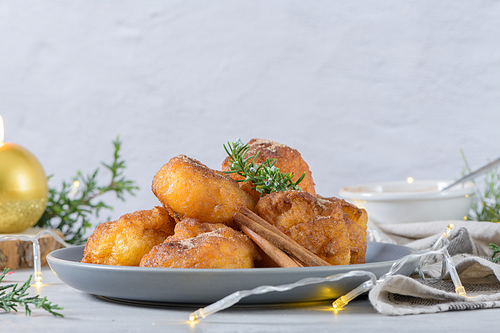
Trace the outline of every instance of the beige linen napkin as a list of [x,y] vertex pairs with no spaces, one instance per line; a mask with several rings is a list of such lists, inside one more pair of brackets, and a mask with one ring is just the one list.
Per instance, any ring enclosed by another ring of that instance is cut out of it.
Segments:
[[[489,243],[500,245],[500,224],[488,222],[437,221],[431,222],[379,226],[381,231],[399,244],[409,246],[418,250],[429,249],[446,228],[449,223],[453,223],[456,227],[449,237],[450,243],[448,250],[453,257],[457,272],[466,291],[467,297],[458,295],[448,273],[438,283],[432,283],[422,280],[417,273],[410,277],[399,275],[394,275],[379,283],[369,292],[369,299],[376,310],[383,314],[390,315],[400,315],[430,313],[458,310],[465,310],[500,307],[500,265],[493,263],[488,259],[492,252],[488,247]],[[438,259],[437,262],[425,268],[428,277],[439,277],[441,270],[441,263]]]
[[492,252],[488,247],[491,242],[500,246],[500,223],[452,220],[454,221],[443,221],[425,222],[392,224],[380,224],[375,226],[387,237],[394,241],[396,244],[408,246],[417,250],[422,250],[430,248],[441,234],[446,230],[447,226],[451,223],[456,227],[452,230],[451,239],[464,227],[473,243],[474,249],[464,252],[467,253],[482,256],[491,256]]

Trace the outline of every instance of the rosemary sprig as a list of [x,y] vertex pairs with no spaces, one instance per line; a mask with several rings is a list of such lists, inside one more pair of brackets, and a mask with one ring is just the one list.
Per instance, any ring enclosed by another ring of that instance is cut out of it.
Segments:
[[246,157],[250,148],[247,144],[243,144],[241,140],[232,143],[227,142],[227,146],[223,145],[226,152],[229,157],[230,171],[225,171],[225,173],[235,173],[245,178],[236,181],[241,182],[251,182],[254,189],[262,195],[268,193],[280,191],[295,190],[300,190],[299,183],[305,178],[305,171],[295,183],[292,179],[294,175],[293,173],[281,173],[277,167],[275,167],[276,159],[266,159],[266,161],[257,166],[255,162],[259,153]]
[[[102,209],[112,210],[113,208],[101,200],[96,202],[96,198],[108,192],[114,192],[117,198],[124,202],[126,193],[135,195],[134,191],[140,189],[135,185],[134,181],[128,180],[122,175],[125,168],[125,162],[121,159],[120,154],[121,142],[118,137],[113,141],[114,149],[113,160],[111,164],[102,163],[100,164],[111,172],[111,179],[109,183],[103,186],[99,185],[97,177],[99,172],[99,167],[92,174],[85,176],[78,170],[76,176],[69,183],[63,180],[61,190],[51,187],[49,189],[48,202],[46,210],[36,225],[40,227],[47,227],[60,230],[64,233],[66,242],[74,244],[81,244],[85,242],[85,232],[91,226],[90,219],[93,217],[98,217]],[[75,184],[80,184],[76,188]]]
[[[39,295],[33,296],[29,296],[27,290],[30,286],[32,275],[27,280],[22,286],[18,287],[18,284],[11,284],[3,286],[0,285],[0,306],[4,311],[9,312],[12,310],[17,312],[17,306],[24,307],[26,316],[31,315],[30,305],[43,309],[55,316],[65,317],[63,315],[55,311],[64,309],[56,304],[53,305],[46,297],[40,298]],[[4,277],[9,274],[10,269],[5,268],[2,274],[0,274],[0,284]],[[6,291],[11,288],[10,292]]]
[[500,247],[498,245],[491,243],[489,244],[489,248],[493,250],[493,255],[492,253],[491,261],[495,263],[499,263],[500,261],[500,256],[496,257],[496,255],[500,253]]

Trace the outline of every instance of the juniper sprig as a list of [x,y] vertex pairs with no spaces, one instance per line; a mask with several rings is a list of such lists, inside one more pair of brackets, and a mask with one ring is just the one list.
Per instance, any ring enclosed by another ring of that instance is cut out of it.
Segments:
[[[30,306],[43,309],[55,316],[65,317],[54,310],[60,310],[64,309],[56,304],[52,304],[46,297],[40,298],[40,295],[30,296],[27,290],[30,286],[32,276],[30,275],[28,279],[24,284],[18,287],[18,283],[6,285],[0,285],[0,307],[7,312],[13,311],[18,312],[17,307],[24,307],[26,317],[27,316],[31,315],[31,311]],[[0,274],[0,283],[2,282],[3,278],[9,274],[10,269],[5,268],[2,274]]]
[[491,261],[495,263],[500,263],[500,256],[496,257],[496,255],[500,253],[500,247],[498,245],[491,243],[489,244],[489,248],[493,250],[493,255],[492,253]]
[[[91,226],[90,219],[93,217],[98,217],[102,209],[112,210],[114,208],[101,200],[97,200],[98,197],[106,193],[111,192],[115,194],[118,199],[124,201],[126,193],[135,195],[135,191],[139,189],[133,181],[127,179],[122,175],[126,166],[120,155],[121,142],[118,137],[113,141],[114,149],[113,160],[111,164],[101,163],[111,174],[111,178],[108,184],[102,185],[98,184],[98,177],[100,169],[98,168],[92,173],[85,176],[79,170],[71,182],[63,181],[60,191],[52,187],[49,188],[48,202],[46,210],[35,226],[61,230],[65,236],[66,242],[74,244],[81,244],[85,242],[85,232]],[[78,184],[77,191],[74,184]]]
[[[473,198],[470,211],[467,216],[467,220],[481,221],[496,222],[496,223],[500,222],[500,170],[498,167],[486,172],[484,179],[484,191],[477,190],[477,194]],[[490,260],[496,263],[500,263],[500,256],[496,257],[500,252],[500,248],[498,245],[491,243],[488,247],[494,251]],[[463,151],[460,150],[464,162],[465,168],[464,173],[470,173],[471,169]]]

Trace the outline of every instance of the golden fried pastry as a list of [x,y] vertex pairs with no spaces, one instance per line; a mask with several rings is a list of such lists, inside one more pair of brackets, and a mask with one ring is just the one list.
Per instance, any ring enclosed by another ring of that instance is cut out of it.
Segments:
[[349,233],[351,257],[350,264],[360,264],[365,263],[367,224],[368,217],[366,212],[364,209],[360,209],[354,205],[349,203],[344,200],[336,198],[326,198],[318,196],[317,200],[318,204],[318,214],[322,216],[331,216],[333,211],[338,215],[339,207],[342,214],[342,217],[347,227]]
[[255,200],[238,186],[237,182],[223,172],[213,170],[196,160],[183,155],[179,155],[173,158],[158,171],[153,179],[152,190],[164,207],[170,211],[177,221],[187,217],[210,223],[221,223],[232,226],[232,216],[241,206],[253,210],[255,206]]
[[174,233],[175,221],[163,207],[156,207],[150,210],[143,210],[121,216],[118,220],[99,224],[89,238],[84,249],[84,256],[81,262],[86,263],[127,266],[138,266],[143,255],[148,253],[154,245],[162,243],[166,238]]
[[307,222],[299,223],[290,227],[285,233],[298,243],[322,259],[333,265],[346,265],[350,263],[351,256],[350,252],[349,235],[347,227],[343,221],[330,218],[317,218]]
[[[267,160],[265,159],[276,159],[275,167],[276,167],[283,173],[294,173],[292,180],[297,181],[305,171],[305,177],[299,184],[300,189],[316,196],[315,186],[309,166],[303,159],[298,151],[283,144],[269,140],[261,139],[251,139],[248,143],[250,149],[245,157],[254,156],[259,152],[259,153],[255,161],[256,164],[261,164]],[[256,202],[259,201],[260,193],[253,189],[251,182],[239,182],[240,186],[253,197]],[[229,158],[228,156],[222,163],[222,171],[230,171]],[[236,181],[244,178],[235,173],[230,174]]]
[[252,241],[244,234],[222,224],[201,223],[195,219],[187,218],[176,224],[175,234],[169,237],[161,244],[156,246],[147,254],[142,258],[140,266],[147,267],[192,268],[254,268],[254,260],[261,259]]
[[[366,221],[363,234],[363,229],[348,213],[355,215],[356,211],[345,201],[333,198],[318,198],[304,191],[288,191],[284,192],[275,192],[262,197],[256,205],[256,213],[263,218],[274,225],[297,242],[326,261],[333,265],[338,265],[364,263],[364,257],[366,250]],[[360,211],[358,220],[362,220],[364,215]]]

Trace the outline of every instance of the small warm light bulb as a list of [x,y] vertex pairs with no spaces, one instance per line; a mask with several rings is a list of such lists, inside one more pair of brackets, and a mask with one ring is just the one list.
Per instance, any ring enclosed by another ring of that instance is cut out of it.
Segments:
[[413,177],[409,177],[408,176],[407,181],[409,184],[413,183],[414,180]]
[[189,322],[192,323],[196,323],[196,322],[199,317],[199,316],[192,314],[189,317]]
[[189,324],[189,326],[191,330],[192,331],[196,325],[197,324],[200,322],[196,320],[191,321],[190,319],[189,321],[185,322],[188,326]]
[[[40,263],[34,263],[35,277],[34,279],[35,281],[35,285],[38,289],[43,283],[43,279],[42,274],[41,267]],[[38,253],[39,251],[39,245],[37,244],[33,244],[34,247],[38,247]],[[39,254],[35,256],[39,256]]]
[[341,297],[340,297],[332,303],[332,308],[333,306],[334,310],[339,310],[343,308],[344,306],[348,304],[348,301],[345,300],[343,296]]
[[467,297],[467,295],[464,287],[462,286],[460,286],[455,289],[455,290],[458,295],[462,296]]
[[73,183],[73,184],[68,196],[71,200],[75,199],[78,193],[78,189],[80,185],[80,182],[77,180],[76,179]]
[[196,311],[191,313],[189,317],[189,321],[192,323],[198,322],[196,321],[201,318],[205,318],[206,316],[206,315],[203,308],[201,308]]
[[32,286],[36,288],[39,291],[43,284],[42,274],[41,272],[35,272],[35,282]]

